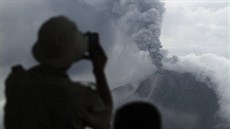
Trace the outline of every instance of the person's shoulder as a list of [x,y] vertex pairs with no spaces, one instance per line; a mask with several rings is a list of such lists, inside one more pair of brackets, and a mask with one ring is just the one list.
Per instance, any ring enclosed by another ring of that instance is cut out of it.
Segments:
[[6,80],[6,82],[12,82],[13,81],[14,82],[20,80],[21,80],[21,79],[25,73],[26,71],[23,67],[22,65],[16,65],[12,67],[11,70],[11,71],[8,76]]
[[11,71],[8,76],[6,80],[6,84],[13,85],[18,85],[18,86],[20,85],[24,87],[26,87],[33,84],[35,84],[39,81],[35,81],[38,80],[38,77],[34,71],[34,69],[37,67],[33,67],[28,69],[25,68],[21,65],[15,65],[11,67]]
[[12,66],[10,75],[14,75],[24,73],[26,71],[22,65],[14,65],[16,66]]

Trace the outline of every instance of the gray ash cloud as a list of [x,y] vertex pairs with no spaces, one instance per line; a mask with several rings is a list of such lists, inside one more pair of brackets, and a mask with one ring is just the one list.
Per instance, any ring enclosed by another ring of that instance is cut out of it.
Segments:
[[143,51],[148,51],[151,58],[152,62],[158,69],[162,69],[162,64],[161,59],[162,61],[163,56],[160,51],[162,47],[161,43],[159,38],[161,33],[161,26],[163,13],[165,12],[164,4],[158,0],[143,0],[139,1],[135,0],[119,0],[114,3],[113,13],[117,14],[117,20],[120,24],[121,25],[121,29],[136,43],[138,48]]

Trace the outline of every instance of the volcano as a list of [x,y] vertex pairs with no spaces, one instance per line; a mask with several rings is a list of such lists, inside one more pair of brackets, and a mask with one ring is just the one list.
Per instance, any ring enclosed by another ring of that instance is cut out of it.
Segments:
[[129,84],[113,89],[112,93],[115,99],[115,106],[118,107],[125,103],[132,101],[140,100],[144,100],[153,103],[159,110],[162,116],[163,129],[216,129],[220,123],[220,119],[217,114],[219,108],[217,95],[213,89],[209,88],[207,84],[198,80],[193,74],[189,73],[180,73],[172,71],[160,71],[162,72],[157,72],[147,77],[141,81],[137,84]]

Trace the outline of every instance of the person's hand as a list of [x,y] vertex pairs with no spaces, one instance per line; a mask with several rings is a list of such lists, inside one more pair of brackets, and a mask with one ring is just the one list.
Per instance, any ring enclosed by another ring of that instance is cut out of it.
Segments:
[[93,65],[94,70],[104,70],[107,60],[107,57],[102,47],[99,42],[99,37],[97,33],[91,33],[89,32],[85,34],[88,38],[89,47],[88,50],[88,55],[83,57],[90,60],[91,60]]
[[107,62],[107,57],[102,47],[99,43],[100,42],[96,42],[94,43],[92,44],[94,45],[89,45],[89,57],[91,60],[95,71],[96,70],[104,70],[105,67]]

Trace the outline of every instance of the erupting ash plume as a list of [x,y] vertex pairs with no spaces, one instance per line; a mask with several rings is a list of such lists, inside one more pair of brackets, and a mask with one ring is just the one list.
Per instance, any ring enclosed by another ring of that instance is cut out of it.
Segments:
[[[230,125],[230,106],[229,95],[230,91],[229,84],[230,83],[228,78],[230,74],[229,70],[230,66],[230,60],[211,54],[205,54],[198,56],[192,54],[185,57],[167,57],[161,49],[162,47],[161,43],[159,39],[161,32],[161,26],[163,13],[165,12],[164,4],[158,0],[119,0],[113,3],[113,13],[115,13],[117,21],[121,30],[136,43],[138,48],[142,51],[148,51],[151,58],[152,62],[159,70],[163,70],[163,66],[165,71],[169,70],[169,72],[162,73],[158,76],[167,76],[173,80],[177,77],[166,75],[174,70],[177,74],[178,80],[184,83],[187,83],[183,78],[187,72],[191,77],[191,78],[195,77],[194,83],[202,82],[210,89],[214,90],[216,95],[218,99],[219,108],[216,114],[223,119],[223,123],[219,122],[218,129],[228,128],[229,129]],[[153,78],[150,82],[157,82],[160,80],[158,79]],[[198,85],[190,85],[189,88],[193,88]],[[146,81],[146,85],[150,85],[150,83]],[[128,90],[133,88],[127,87]],[[144,90],[149,91],[149,88]],[[156,78],[158,74],[155,73]],[[158,85],[154,83],[153,86]],[[174,97],[178,95],[175,93]],[[197,98],[194,96],[190,98]],[[141,88],[144,85],[140,85]],[[163,87],[161,84],[159,87]]]
[[160,70],[162,69],[162,63],[161,61],[163,57],[160,51],[161,47],[162,47],[161,43],[159,39],[161,32],[161,28],[162,16],[165,11],[164,4],[162,3],[158,0],[139,0],[141,1],[135,0],[120,0],[116,2],[114,4],[113,12],[118,15],[118,22],[119,22],[121,26],[123,31],[132,38],[132,39],[137,45],[140,50],[144,51],[148,51],[154,65]]

